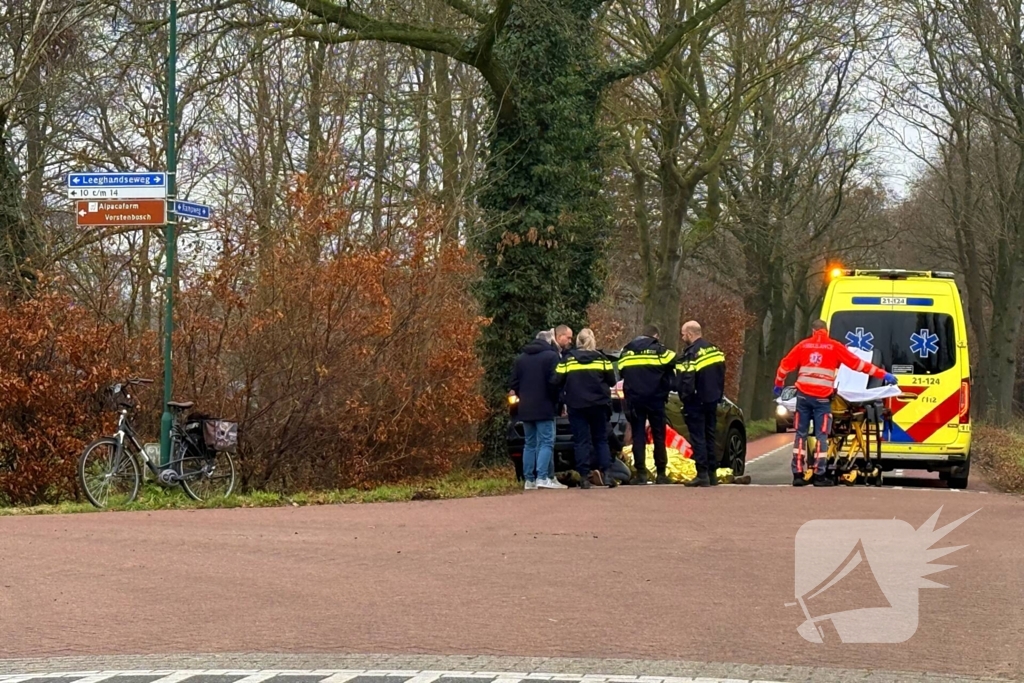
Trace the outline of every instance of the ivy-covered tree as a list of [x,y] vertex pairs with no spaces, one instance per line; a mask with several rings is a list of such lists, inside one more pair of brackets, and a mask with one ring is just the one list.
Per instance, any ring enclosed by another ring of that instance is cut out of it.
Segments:
[[603,138],[598,116],[602,95],[616,81],[645,73],[661,65],[688,34],[702,26],[732,0],[711,0],[685,14],[686,19],[663,21],[648,48],[633,54],[603,40],[601,19],[611,3],[633,0],[495,0],[486,8],[474,0],[435,0],[424,5],[363,0],[287,0],[303,11],[302,15],[277,19],[296,35],[332,43],[373,40],[409,46],[445,55],[475,68],[489,86],[495,120],[490,135],[487,171],[477,198],[486,219],[474,232],[473,245],[483,259],[484,270],[477,294],[490,323],[483,335],[481,351],[486,373],[484,393],[493,411],[482,435],[486,452],[498,453],[504,437],[504,399],[508,369],[517,350],[536,330],[563,322],[578,329],[585,321],[587,307],[600,296],[603,244],[608,237],[609,211],[601,198],[600,188],[604,167]]

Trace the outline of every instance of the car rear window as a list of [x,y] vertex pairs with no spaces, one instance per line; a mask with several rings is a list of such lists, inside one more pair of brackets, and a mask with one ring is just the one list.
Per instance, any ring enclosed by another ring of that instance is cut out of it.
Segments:
[[842,311],[834,314],[830,326],[830,336],[850,346],[873,352],[872,362],[885,368],[896,374],[913,374],[924,375],[940,373],[955,367],[957,358],[955,323],[950,314],[915,311]]

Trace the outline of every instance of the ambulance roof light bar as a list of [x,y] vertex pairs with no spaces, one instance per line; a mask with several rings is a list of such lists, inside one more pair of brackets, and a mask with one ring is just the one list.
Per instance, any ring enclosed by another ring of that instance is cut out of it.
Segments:
[[881,279],[900,280],[912,277],[921,277],[951,279],[955,278],[954,273],[947,271],[922,271],[898,269],[873,269],[867,270],[846,271],[846,275],[869,276],[874,276]]

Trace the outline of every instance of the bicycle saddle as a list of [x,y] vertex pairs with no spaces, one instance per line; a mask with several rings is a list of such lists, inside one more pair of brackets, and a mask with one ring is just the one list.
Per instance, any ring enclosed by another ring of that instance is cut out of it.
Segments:
[[167,403],[168,407],[177,409],[182,410],[186,410],[190,409],[194,406],[194,402],[189,401],[185,402],[171,401]]

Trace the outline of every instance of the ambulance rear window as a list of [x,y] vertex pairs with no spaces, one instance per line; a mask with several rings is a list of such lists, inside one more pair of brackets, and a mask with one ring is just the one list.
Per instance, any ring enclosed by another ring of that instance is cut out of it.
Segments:
[[956,366],[956,336],[954,318],[949,314],[914,311],[840,311],[832,316],[829,336],[850,346],[873,352],[872,362],[898,374],[911,374],[924,375],[941,373]]

